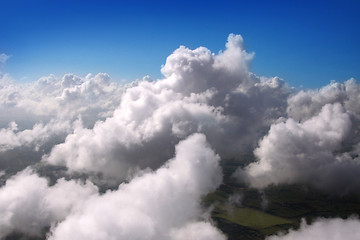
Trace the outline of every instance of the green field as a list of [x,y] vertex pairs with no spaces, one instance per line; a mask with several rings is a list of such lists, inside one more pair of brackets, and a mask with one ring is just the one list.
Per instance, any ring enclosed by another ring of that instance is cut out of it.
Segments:
[[216,218],[222,218],[237,224],[240,225],[253,228],[259,230],[271,227],[275,225],[293,224],[293,221],[291,220],[280,217],[266,213],[259,210],[245,207],[246,208],[235,208],[232,210],[228,210],[212,215]]
[[[224,181],[216,191],[205,196],[202,200],[204,209],[212,209],[211,214],[214,223],[221,231],[225,233],[229,240],[261,240],[280,231],[285,232],[292,228],[298,228],[302,219],[305,219],[309,223],[320,217],[339,217],[346,218],[352,215],[360,215],[360,196],[341,196],[330,195],[308,186],[300,185],[287,185],[271,186],[261,191],[243,186],[230,177],[239,164],[233,161],[222,166],[224,171]],[[46,228],[43,235],[40,237],[27,238],[19,233],[13,233],[4,239],[6,240],[21,239],[45,239],[45,233],[49,230]],[[48,168],[44,169],[39,166],[39,172],[49,173],[62,173],[58,168]],[[231,198],[236,195],[239,198]]]
[[[260,191],[239,185],[231,178],[231,174],[235,168],[231,161],[230,164],[223,166],[225,176],[224,182],[215,192],[208,195],[203,199],[204,207],[213,207],[212,218],[220,229],[227,235],[229,240],[248,239],[263,239],[267,236],[278,233],[280,231],[287,231],[291,228],[298,228],[300,223],[303,218],[309,223],[320,217],[337,217],[346,218],[352,215],[360,215],[360,196],[338,196],[327,194],[311,187],[302,185],[289,185],[271,186],[260,192]],[[235,194],[242,197],[237,203],[233,203],[228,199]]]

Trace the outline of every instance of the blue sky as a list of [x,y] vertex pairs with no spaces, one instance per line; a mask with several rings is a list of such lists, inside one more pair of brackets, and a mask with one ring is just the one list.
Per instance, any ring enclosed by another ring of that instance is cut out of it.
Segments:
[[1,13],[0,18],[0,52],[11,56],[1,71],[9,73],[18,81],[32,81],[44,75],[54,74],[59,76],[71,72],[82,76],[88,73],[108,72],[115,80],[130,81],[148,74],[155,78],[161,77],[160,69],[169,54],[182,44],[193,49],[203,45],[215,53],[224,48],[225,42],[229,33],[241,34],[244,38],[247,49],[256,53],[251,70],[258,75],[282,77],[293,86],[302,86],[306,88],[321,87],[332,80],[343,81],[353,77],[360,80],[360,1],[290,1],[127,1],[91,0],[85,1],[51,0],[0,0]]

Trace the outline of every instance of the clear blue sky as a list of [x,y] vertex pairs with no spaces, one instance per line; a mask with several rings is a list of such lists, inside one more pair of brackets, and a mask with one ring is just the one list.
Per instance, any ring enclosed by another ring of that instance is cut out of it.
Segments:
[[81,1],[57,0],[0,0],[0,52],[11,56],[1,71],[10,73],[17,81],[32,81],[41,76],[51,74],[60,75],[70,72],[83,76],[88,73],[107,72],[115,79],[133,80],[149,74],[155,78],[161,77],[160,68],[165,62],[167,56],[181,44],[192,48],[204,46],[215,52],[223,49],[228,33],[242,34],[248,50],[256,53],[251,70],[258,75],[282,77],[293,86],[320,87],[333,80],[344,81],[353,76],[360,81],[360,0],[330,1],[272,1],[120,1],[96,0]]

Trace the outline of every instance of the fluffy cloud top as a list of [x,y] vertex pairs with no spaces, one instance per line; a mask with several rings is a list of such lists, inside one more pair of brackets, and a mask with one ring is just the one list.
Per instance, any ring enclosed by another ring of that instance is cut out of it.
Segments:
[[[51,227],[48,239],[112,239],[116,238],[141,239],[146,236],[150,239],[225,239],[222,233],[202,217],[203,211],[200,207],[201,196],[215,190],[221,182],[220,158],[242,160],[242,154],[254,151],[257,161],[237,170],[235,176],[257,188],[264,188],[270,184],[305,183],[335,193],[343,194],[360,191],[360,184],[357,178],[360,172],[360,87],[353,78],[343,84],[334,82],[319,90],[296,91],[278,77],[268,78],[257,76],[249,71],[249,66],[254,54],[246,52],[241,35],[230,34],[224,51],[215,54],[206,48],[188,49],[182,45],[170,55],[161,70],[164,77],[153,82],[147,78],[122,86],[112,81],[106,73],[81,77],[71,74],[58,78],[52,75],[41,78],[34,83],[20,84],[14,82],[9,75],[0,72],[0,180],[19,170],[0,189],[0,239],[15,231],[38,236],[43,229]],[[122,183],[117,189],[100,194],[92,182],[81,183],[73,180],[58,179],[55,185],[49,186],[46,180],[24,167],[35,163],[37,167],[49,164],[64,167],[71,173],[99,174],[104,182],[129,180],[135,173],[139,174],[126,184]],[[304,225],[300,230],[305,232],[313,228]],[[0,61],[5,62],[8,55],[0,55]],[[12,164],[11,172],[6,166]]]
[[343,84],[333,83],[317,91],[311,90],[306,92],[302,91],[288,98],[289,105],[287,110],[290,117],[272,125],[268,133],[260,142],[254,152],[259,161],[252,163],[244,169],[240,169],[234,174],[239,178],[248,182],[254,187],[263,188],[270,184],[305,183],[328,191],[332,193],[345,194],[349,192],[359,192],[360,186],[357,182],[356,177],[360,172],[359,143],[359,108],[359,99],[360,93],[358,84],[352,79]]
[[32,129],[26,129],[22,131],[18,131],[18,125],[14,122],[10,122],[8,128],[0,129],[1,138],[0,141],[0,152],[17,147],[31,146],[36,149],[40,146],[46,144],[52,138],[60,135],[65,135],[69,133],[71,129],[71,127],[68,121],[58,121],[52,120],[47,124],[45,125],[41,123],[35,124]]
[[53,76],[43,77],[33,83],[25,84],[17,84],[10,80],[4,81],[0,88],[0,110],[4,113],[0,117],[0,126],[6,126],[10,121],[14,121],[19,125],[20,129],[27,128],[40,121],[47,122],[52,118],[70,120],[75,120],[80,114],[86,126],[92,126],[97,120],[102,119],[112,114],[113,110],[118,106],[123,89],[124,88],[110,81],[108,74],[100,73],[94,76],[90,74],[83,79],[73,74],[66,74],[60,80]]
[[50,151],[53,146],[64,141],[67,135],[80,125],[87,127],[91,127],[98,121],[103,119],[112,114],[115,109],[119,104],[122,93],[125,87],[110,81],[108,74],[101,73],[94,76],[90,74],[83,78],[68,73],[59,79],[54,76],[44,77],[33,83],[17,84],[5,74],[0,74],[0,131],[1,135],[0,146],[0,165],[4,170],[12,172],[22,170],[23,168],[41,160],[41,155]]
[[21,172],[7,181],[5,185],[0,190],[0,238],[5,237],[14,230],[31,235],[39,235],[43,228],[52,226],[49,239],[141,239],[145,236],[149,239],[179,239],[183,236],[188,236],[188,239],[210,239],[225,240],[224,235],[207,221],[201,220],[202,210],[200,206],[200,197],[214,190],[221,184],[222,175],[219,163],[220,159],[207,144],[204,135],[196,134],[178,144],[176,148],[176,157],[155,172],[144,173],[134,178],[127,184],[121,184],[117,190],[109,191],[102,195],[98,195],[98,189],[89,182],[82,184],[72,180],[68,181],[61,179],[53,186],[49,187],[46,180],[36,175],[28,169]]
[[[243,41],[240,36],[231,34],[226,45],[226,50],[216,55],[203,47],[191,50],[182,46],[169,56],[162,70],[165,78],[154,82],[142,81],[136,86],[127,89],[122,96],[120,105],[114,112],[113,116],[95,124],[94,128],[90,129],[80,127],[75,129],[74,133],[68,136],[65,142],[54,147],[49,155],[43,158],[46,162],[58,165],[64,165],[72,171],[81,171],[86,172],[99,171],[110,177],[125,178],[133,168],[158,167],[174,154],[174,143],[196,132],[204,133],[211,144],[223,158],[235,158],[248,147],[255,143],[257,138],[267,126],[284,113],[286,109],[286,97],[289,93],[287,86],[278,78],[260,78],[248,72],[248,66],[253,54],[248,54],[243,47]],[[156,152],[152,149],[162,149]]]
[[64,219],[72,210],[79,206],[90,196],[97,192],[97,188],[91,183],[81,184],[74,181],[67,181],[60,179],[54,186],[49,187],[46,179],[40,177],[28,169],[27,169],[7,180],[6,184],[0,190],[0,239],[5,237],[14,230],[31,235],[39,236],[43,228],[51,225],[51,224]]
[[215,239],[225,239],[222,234],[208,223],[204,222],[197,222],[201,212],[199,205],[201,196],[217,188],[222,179],[219,164],[219,157],[207,146],[204,135],[196,134],[176,146],[176,157],[168,162],[166,166],[159,169],[155,172],[151,172],[135,178],[128,184],[121,184],[116,191],[108,192],[101,196],[92,198],[85,202],[80,210],[72,213],[62,222],[52,229],[51,239],[67,239],[71,238],[82,239],[141,239],[145,237],[149,239],[177,239],[184,234],[190,234],[188,239],[195,239],[194,228],[199,225],[199,236]]
[[338,103],[342,104],[345,108],[347,110],[358,117],[360,113],[359,106],[360,94],[360,86],[356,83],[355,79],[350,79],[343,84],[335,82],[333,82],[326,86],[318,90],[313,90],[301,91],[289,97],[287,111],[289,116],[297,121],[302,121],[314,116],[318,114],[321,110],[324,105]]
[[347,220],[337,218],[333,219],[319,219],[312,224],[308,226],[304,220],[302,223],[300,229],[296,231],[292,230],[287,234],[284,235],[280,234],[277,236],[272,236],[265,239],[269,240],[310,240],[314,239],[321,240],[337,240],[342,239],[355,240],[360,238],[360,233],[359,231],[360,223],[359,219],[355,218],[345,219]]

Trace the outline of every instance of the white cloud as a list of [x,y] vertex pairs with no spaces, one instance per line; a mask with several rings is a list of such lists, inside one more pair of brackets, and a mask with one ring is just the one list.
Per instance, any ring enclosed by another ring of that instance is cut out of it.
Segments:
[[47,124],[45,125],[41,123],[35,124],[32,129],[26,129],[22,131],[18,131],[18,125],[14,122],[10,122],[8,128],[0,129],[1,138],[0,141],[0,152],[1,152],[18,147],[25,147],[30,146],[37,150],[41,146],[45,144],[53,138],[62,136],[61,138],[69,133],[71,129],[70,123],[67,121],[58,121],[52,120]]
[[[348,160],[336,158],[333,154],[333,152],[341,149],[341,145],[347,135],[349,134],[352,124],[350,116],[339,103],[333,104],[329,104],[324,106],[319,114],[301,123],[296,122],[291,118],[283,122],[272,125],[268,134],[260,141],[259,146],[255,151],[255,155],[258,157],[259,161],[250,164],[245,170],[238,170],[236,175],[247,178],[252,186],[262,188],[270,184],[289,183],[308,183],[323,188],[330,188],[335,186],[329,186],[334,175],[337,171],[341,172],[343,167],[352,168],[356,168],[359,172],[358,160]],[[354,179],[350,178],[340,184],[348,185],[352,183]]]
[[[155,81],[148,81],[148,78],[123,86],[111,81],[109,76],[103,73],[81,77],[68,73],[59,79],[53,75],[41,78],[34,83],[18,84],[4,76],[0,86],[0,128],[6,137],[1,142],[2,151],[8,151],[36,145],[35,150],[43,144],[47,145],[44,158],[49,163],[67,166],[70,171],[93,172],[100,172],[111,178],[125,179],[130,170],[149,167],[156,169],[174,154],[174,144],[192,134],[198,132],[204,133],[211,144],[223,158],[235,158],[252,148],[267,127],[279,117],[284,115],[286,110],[286,99],[290,91],[281,79],[259,77],[249,72],[249,66],[254,54],[245,52],[242,36],[230,34],[224,51],[216,55],[203,47],[192,50],[182,46],[169,56],[162,70],[165,78]],[[63,127],[61,136],[59,129],[51,134],[54,122]],[[7,128],[13,121],[18,125],[17,130]],[[34,129],[48,129],[40,135]],[[79,117],[84,124],[73,124]],[[56,146],[49,152],[53,145],[66,141]],[[50,135],[57,135],[56,142]],[[153,151],[160,148],[163,151]]]
[[191,239],[195,239],[195,228],[200,239],[225,239],[224,235],[206,220],[201,218],[203,214],[200,204],[201,196],[213,191],[218,187],[222,179],[222,175],[219,163],[220,159],[208,145],[204,135],[196,134],[179,143],[176,147],[176,156],[165,165],[154,172],[147,172],[133,178],[129,184],[120,184],[117,190],[109,191],[102,195],[98,195],[98,189],[90,181],[83,184],[73,180],[67,181],[60,179],[54,186],[48,186],[47,180],[38,176],[31,169],[26,169],[7,180],[5,185],[0,190],[0,239],[5,237],[14,230],[32,236],[40,236],[41,230],[52,225],[50,239],[139,239],[145,236],[149,239],[175,239],[188,234]]
[[109,76],[103,73],[100,73],[94,76],[89,74],[84,79],[72,74],[66,74],[60,80],[53,76],[43,77],[33,83],[23,84],[17,84],[12,81],[4,81],[0,88],[0,110],[4,113],[0,117],[0,126],[5,127],[9,122],[13,121],[17,122],[20,128],[28,128],[41,121],[46,122],[53,118],[70,121],[74,121],[80,115],[86,127],[91,127],[97,121],[105,118],[113,113],[114,109],[118,106],[124,87],[110,81]]
[[343,105],[349,111],[359,117],[360,112],[359,107],[360,86],[356,82],[354,79],[350,79],[343,84],[337,82],[333,82],[326,86],[318,90],[313,90],[301,91],[295,94],[288,99],[288,106],[287,111],[290,117],[298,121],[302,121],[307,119],[319,113],[321,109],[324,105],[329,104],[339,103]]
[[288,87],[278,78],[260,78],[248,72],[248,66],[253,54],[249,54],[243,49],[241,36],[230,34],[226,50],[216,55],[203,47],[192,50],[182,46],[169,56],[161,71],[166,77],[155,82],[141,81],[135,86],[127,88],[122,96],[120,105],[114,112],[113,116],[108,118],[104,121],[96,123],[93,129],[81,128],[75,129],[74,133],[68,136],[65,142],[54,147],[49,155],[43,158],[46,162],[59,165],[64,165],[72,171],[99,171],[108,176],[123,179],[127,177],[128,171],[134,168],[157,168],[169,158],[174,153],[174,143],[196,132],[204,133],[211,144],[222,157],[227,158],[237,157],[255,143],[263,130],[276,119],[285,113],[286,105],[286,97],[289,93]]
[[[193,50],[180,46],[167,59],[161,70],[164,78],[152,82],[147,77],[124,86],[112,81],[106,73],[81,77],[69,73],[59,78],[52,75],[41,78],[33,83],[20,84],[13,81],[9,75],[0,73],[0,173],[10,174],[5,165],[12,163],[13,172],[40,161],[50,164],[64,166],[71,172],[79,172],[87,174],[98,173],[102,181],[106,183],[132,179],[130,183],[120,185],[118,189],[100,195],[93,184],[60,180],[53,186],[48,186],[46,180],[26,170],[9,179],[0,191],[0,230],[2,238],[14,230],[34,235],[38,234],[42,228],[51,225],[51,239],[106,239],[117,238],[134,239],[147,236],[151,239],[215,239],[226,238],[208,221],[203,219],[199,201],[201,196],[216,189],[221,181],[219,158],[241,160],[242,154],[254,150],[259,161],[237,171],[237,176],[254,187],[262,188],[273,183],[306,183],[331,192],[343,194],[359,190],[360,155],[360,86],[352,79],[342,84],[334,82],[321,89],[296,92],[278,77],[268,78],[257,76],[248,70],[254,54],[245,52],[241,35],[230,34],[224,51],[215,54],[203,46]],[[206,144],[205,137],[213,149]]]
[[3,53],[1,53],[0,56],[0,66],[5,64],[6,62],[10,57],[10,56]]
[[39,177],[28,168],[7,180],[5,185],[0,190],[0,239],[5,237],[14,230],[31,235],[39,236],[44,227],[49,226],[53,223],[64,219],[66,215],[83,202],[90,196],[97,192],[97,188],[89,182],[85,184],[80,184],[72,180],[68,181],[61,179],[53,186],[49,187],[46,179]]
[[272,125],[267,135],[259,142],[259,146],[254,152],[259,161],[252,163],[244,169],[238,169],[234,176],[246,181],[252,186],[262,188],[270,184],[305,183],[336,194],[345,194],[359,190],[360,186],[355,179],[360,172],[360,161],[357,148],[359,144],[360,108],[359,102],[360,90],[359,85],[352,79],[343,84],[333,83],[319,90],[301,91],[289,98],[287,112],[290,117]]
[[174,230],[170,232],[170,238],[168,239],[175,240],[185,240],[183,239],[192,240],[225,240],[226,238],[219,230],[213,227],[210,223],[206,222],[195,222],[189,224],[182,228]]
[[130,184],[121,184],[117,190],[108,192],[101,196],[91,198],[82,205],[81,209],[74,211],[63,221],[53,227],[50,239],[67,239],[71,238],[82,239],[141,239],[145,237],[149,239],[178,239],[182,236],[189,235],[190,239],[194,239],[195,226],[199,237],[204,240],[206,236],[210,239],[225,239],[223,235],[210,224],[206,222],[198,222],[201,215],[200,200],[201,196],[215,190],[219,186],[222,177],[219,165],[219,158],[208,146],[203,135],[196,134],[179,143],[176,148],[176,157],[155,172],[146,173],[131,180]]
[[307,225],[305,221],[303,221],[299,230],[290,230],[289,233],[282,235],[272,236],[265,239],[269,240],[310,240],[314,239],[321,240],[337,240],[342,239],[353,240],[360,239],[360,233],[359,231],[360,223],[359,219],[355,218],[344,219],[338,218],[332,219],[319,219],[310,225]]
[[[126,87],[111,81],[107,74],[101,73],[94,75],[90,74],[83,78],[77,76],[73,74],[67,74],[59,79],[52,75],[44,77],[33,83],[24,83],[20,84],[15,82],[7,75],[0,75],[0,130],[2,137],[0,141],[0,167],[11,168],[12,172],[16,170],[21,170],[28,165],[41,161],[41,154],[48,153],[54,145],[63,142],[68,134],[73,132],[74,128],[81,124],[86,128],[92,128],[96,121],[103,120],[114,113],[115,108],[119,105],[122,93]],[[137,83],[132,83],[131,87]]]

